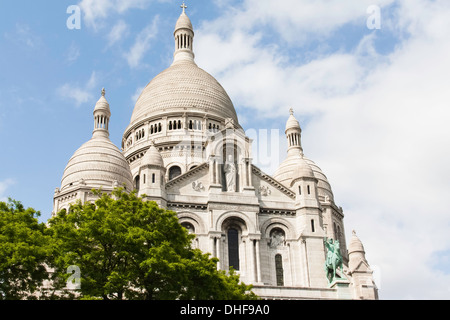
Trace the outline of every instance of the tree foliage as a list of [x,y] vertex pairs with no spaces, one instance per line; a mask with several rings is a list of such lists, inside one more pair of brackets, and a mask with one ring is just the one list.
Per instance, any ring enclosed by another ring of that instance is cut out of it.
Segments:
[[40,213],[31,208],[25,209],[21,203],[15,200],[9,199],[8,203],[0,202],[0,300],[14,300],[28,298],[34,298],[33,294],[42,287],[44,281],[48,279],[48,274],[45,265],[51,252],[49,245],[50,241],[50,237],[46,234],[46,225],[37,221]]
[[55,268],[55,274],[59,280],[54,282],[55,286],[62,289],[70,275],[66,271],[69,266],[76,265],[81,270],[81,287],[79,292],[81,298],[126,299],[151,300],[156,299],[170,300],[175,299],[253,299],[257,298],[251,291],[251,287],[240,282],[239,276],[232,272],[218,271],[216,267],[217,259],[190,247],[193,237],[180,225],[175,212],[159,208],[155,202],[144,201],[133,193],[126,193],[121,189],[116,189],[112,195],[96,191],[99,198],[94,204],[90,203],[73,205],[68,213],[64,210],[49,221],[53,249],[52,264]]

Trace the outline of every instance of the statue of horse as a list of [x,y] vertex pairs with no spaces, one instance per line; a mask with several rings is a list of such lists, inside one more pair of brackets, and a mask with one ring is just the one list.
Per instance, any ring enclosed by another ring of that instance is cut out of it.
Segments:
[[327,274],[327,278],[330,283],[336,278],[336,269],[339,267],[343,271],[343,261],[342,256],[340,252],[340,245],[338,240],[329,239],[325,238],[324,243],[327,249],[326,261],[325,262],[325,269]]

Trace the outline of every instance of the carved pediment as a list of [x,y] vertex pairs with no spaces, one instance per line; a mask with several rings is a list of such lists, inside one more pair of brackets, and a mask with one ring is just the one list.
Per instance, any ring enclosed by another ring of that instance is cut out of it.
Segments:
[[266,174],[257,167],[252,164],[252,179],[257,195],[260,200],[286,201],[290,201],[295,200],[295,193],[290,189],[286,187],[282,184],[269,175]]
[[208,163],[203,163],[203,164],[193,169],[192,169],[168,182],[167,181],[166,187],[167,193],[180,194],[198,194],[202,193],[206,191],[209,185],[209,177],[208,173],[209,165]]

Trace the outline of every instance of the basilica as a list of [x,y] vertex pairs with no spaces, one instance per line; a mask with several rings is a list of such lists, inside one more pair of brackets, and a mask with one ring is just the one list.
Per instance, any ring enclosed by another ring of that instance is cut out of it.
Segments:
[[93,112],[94,126],[92,138],[81,146],[70,159],[64,171],[60,186],[54,193],[53,215],[76,201],[86,202],[97,200],[91,190],[100,188],[107,193],[118,187],[124,187],[126,191],[136,190],[141,197],[177,213],[181,225],[196,236],[193,245],[219,259],[218,268],[224,270],[235,269],[244,283],[253,285],[253,291],[263,299],[378,299],[378,290],[374,282],[372,271],[365,257],[364,247],[354,231],[347,244],[344,229],[344,215],[342,209],[336,204],[330,184],[322,170],[311,160],[306,157],[301,143],[302,131],[292,109],[286,111],[287,118],[285,132],[288,145],[285,159],[273,175],[267,174],[252,163],[252,142],[240,125],[233,103],[225,90],[216,79],[196,64],[194,52],[194,29],[183,4],[183,10],[175,26],[173,63],[148,83],[137,100],[129,124],[124,133],[120,149],[109,140],[110,107],[104,88]]

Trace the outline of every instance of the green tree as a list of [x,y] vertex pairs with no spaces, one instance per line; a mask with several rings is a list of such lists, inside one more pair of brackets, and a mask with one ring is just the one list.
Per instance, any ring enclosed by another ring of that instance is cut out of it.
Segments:
[[49,244],[50,237],[46,234],[46,226],[38,221],[40,213],[31,208],[25,209],[21,203],[10,198],[8,203],[0,202],[0,300],[14,300],[28,298],[36,298],[32,295],[39,290],[43,284],[44,280],[48,280],[48,273],[45,266],[51,251]]
[[159,208],[155,202],[142,200],[133,193],[126,193],[121,189],[117,189],[110,195],[95,191],[99,198],[94,204],[90,203],[73,205],[68,213],[63,210],[49,222],[55,248],[54,264],[60,281],[54,284],[61,287],[70,275],[65,272],[70,265],[79,266],[81,273],[81,287],[79,291],[81,298],[98,297],[109,299],[169,300],[174,299],[253,299],[257,298],[251,291],[251,287],[239,282],[239,276],[230,271],[230,275],[216,269],[217,259],[213,259],[199,250],[190,248],[193,237],[180,224],[175,212]]

